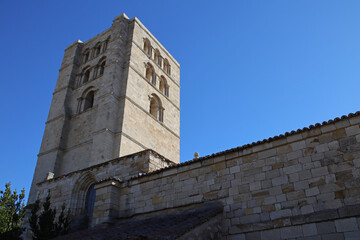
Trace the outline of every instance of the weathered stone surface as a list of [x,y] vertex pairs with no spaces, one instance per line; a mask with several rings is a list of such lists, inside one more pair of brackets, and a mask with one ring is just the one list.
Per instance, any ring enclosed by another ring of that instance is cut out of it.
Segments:
[[343,219],[335,220],[335,224],[337,232],[348,232],[355,231],[359,229],[357,223],[356,218],[347,218]]

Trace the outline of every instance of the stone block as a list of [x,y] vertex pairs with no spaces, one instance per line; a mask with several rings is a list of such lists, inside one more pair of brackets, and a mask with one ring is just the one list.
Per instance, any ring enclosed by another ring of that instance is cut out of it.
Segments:
[[318,177],[322,176],[327,175],[329,174],[328,169],[326,166],[325,167],[315,168],[316,169],[311,169],[312,176],[314,177]]
[[258,158],[260,159],[264,158],[268,158],[276,155],[276,149],[268,149],[270,150],[266,150],[258,153]]
[[302,180],[310,179],[312,176],[312,175],[310,170],[304,170],[298,173],[299,174],[299,178],[300,182]]
[[232,166],[234,167],[230,167],[230,174],[232,174],[240,172],[240,166]]
[[305,192],[306,196],[308,197],[316,195],[320,193],[319,189],[317,188],[319,187],[312,187],[314,188],[306,189]]
[[293,150],[294,151],[295,151],[306,148],[306,144],[305,140],[301,140],[303,141],[295,142],[290,144]]
[[355,217],[351,218],[347,218],[343,219],[335,220],[335,225],[337,232],[350,232],[359,230],[356,219]]
[[308,180],[304,180],[304,181],[295,182],[294,185],[294,189],[296,190],[300,190],[307,189],[309,186]]
[[260,215],[258,214],[254,214],[252,215],[248,215],[239,217],[240,222],[241,224],[254,223],[260,221]]
[[337,210],[333,209],[329,210],[324,210],[316,212],[315,212],[307,217],[307,221],[310,222],[314,222],[327,221],[332,220],[338,218],[338,214]]
[[337,150],[339,147],[339,142],[337,141],[333,141],[329,143],[328,146],[330,150]]
[[286,174],[290,174],[301,171],[302,169],[302,164],[298,164],[294,165],[286,167],[283,168],[283,172]]
[[322,235],[322,239],[327,240],[344,240],[344,234],[342,233],[332,233],[330,234]]
[[254,191],[262,189],[261,188],[261,182],[259,181],[251,183],[250,184],[250,191]]
[[317,153],[321,153],[329,151],[329,147],[327,143],[322,143],[324,144],[317,145],[315,148],[315,149]]
[[315,223],[311,223],[313,224],[306,224],[302,226],[303,234],[305,237],[309,236],[313,236],[317,234],[317,228]]
[[288,177],[286,176],[279,176],[281,177],[273,178],[272,180],[272,184],[273,186],[277,186],[288,183]]
[[280,240],[281,238],[281,234],[280,229],[270,229],[272,230],[261,231],[261,240]]
[[265,173],[265,175],[266,179],[270,179],[275,178],[280,176],[280,171],[278,169],[274,169],[276,170],[269,171]]
[[260,232],[250,232],[252,233],[247,233],[245,234],[246,240],[256,240],[260,239]]
[[281,228],[281,238],[284,239],[298,238],[302,236],[303,235],[301,226],[293,226],[289,227]]
[[276,211],[270,213],[270,216],[271,220],[277,219],[279,218],[288,217],[292,215],[292,214],[290,209],[285,209]]
[[303,206],[300,208],[301,214],[309,214],[314,212],[313,206],[311,205],[307,205]]
[[291,152],[287,154],[286,155],[288,160],[298,159],[299,158],[303,157],[303,152],[300,150],[292,152]]
[[347,217],[360,216],[360,204],[355,205],[345,206],[339,209],[338,208],[339,216],[342,218]]
[[351,136],[355,135],[360,134],[360,126],[358,125],[354,125],[356,126],[352,126],[345,128],[345,131],[347,136]]
[[329,222],[322,222],[316,223],[316,227],[317,227],[318,234],[322,234],[333,233],[335,232],[335,223],[331,221],[327,221]]
[[355,231],[353,232],[345,232],[344,235],[346,240],[359,240],[360,238],[360,231]]
[[[234,234],[236,235],[231,235],[227,237],[227,240],[246,240],[245,235],[246,234]],[[231,231],[230,232],[231,234]]]

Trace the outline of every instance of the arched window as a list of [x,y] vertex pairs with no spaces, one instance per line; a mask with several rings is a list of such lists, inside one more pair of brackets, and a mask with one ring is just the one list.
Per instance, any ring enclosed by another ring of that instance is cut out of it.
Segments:
[[110,36],[111,37],[110,35],[105,41],[103,45],[103,52],[105,52],[107,50],[108,44],[110,40]]
[[167,59],[164,59],[164,63],[163,68],[166,73],[170,75],[171,73],[171,67]]
[[164,76],[161,76],[160,81],[159,89],[165,96],[169,96],[169,89],[167,83],[167,82]]
[[106,62],[104,61],[103,61],[100,66],[99,73],[99,75],[103,75],[105,67]]
[[161,102],[159,98],[154,94],[152,94],[150,98],[150,107],[149,111],[152,116],[153,116],[158,120],[162,122],[163,122],[163,110]]
[[160,54],[160,51],[157,49],[156,48],[154,55],[154,59],[156,63],[157,64],[161,67],[162,62],[162,58]]
[[152,65],[148,63],[146,67],[146,79],[154,85],[156,85],[156,75],[154,69]]
[[89,60],[90,54],[90,50],[88,49],[86,50],[85,51],[83,57],[83,63],[87,62]]
[[94,91],[90,91],[89,94],[88,92],[84,100],[84,104],[83,111],[87,110],[88,109],[93,107],[94,101],[94,95],[95,95]]
[[94,189],[94,185],[95,184],[91,185],[86,194],[85,206],[86,212],[88,216],[88,217],[92,217],[94,208],[96,194],[96,190]]
[[152,53],[152,49],[150,41],[146,38],[145,40],[144,38],[144,50],[146,54],[150,57],[151,57]]
[[96,47],[95,45],[94,53],[94,57],[96,57],[100,55],[101,51],[101,43],[97,43]]
[[83,78],[83,83],[85,83],[89,81],[90,77],[90,69],[88,69],[84,71]]
[[106,58],[104,57],[99,61],[98,66],[98,76],[99,76],[103,75],[106,63]]

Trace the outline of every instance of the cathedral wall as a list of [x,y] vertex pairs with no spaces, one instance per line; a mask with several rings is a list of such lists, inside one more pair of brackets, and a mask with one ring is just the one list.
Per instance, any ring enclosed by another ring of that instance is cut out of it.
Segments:
[[[160,154],[164,156],[174,162],[179,162],[179,143],[180,139],[166,127],[166,122],[161,123],[151,115],[147,112],[150,110],[140,108],[133,103],[126,99],[125,109],[124,113],[124,117],[126,120],[123,125],[123,132],[142,144],[145,148],[154,149]],[[121,144],[120,150],[123,145]]]
[[263,142],[217,154],[133,179],[119,188],[119,217],[124,217],[208,201],[221,201],[224,205],[222,228],[224,236],[228,239],[295,239],[306,238],[341,239],[359,236],[360,210],[360,125],[360,116],[333,121],[321,126],[314,127]]

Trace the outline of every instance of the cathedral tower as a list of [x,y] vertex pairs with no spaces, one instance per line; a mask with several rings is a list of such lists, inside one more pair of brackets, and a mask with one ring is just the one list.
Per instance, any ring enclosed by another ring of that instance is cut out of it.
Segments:
[[115,18],[111,27],[86,42],[77,41],[66,48],[55,89],[37,162],[29,198],[29,204],[36,200],[37,188],[36,184],[48,178],[63,176],[69,173],[102,163],[112,159],[148,149],[152,149],[175,163],[179,163],[180,127],[180,65],[137,18],[130,19],[123,14]]

